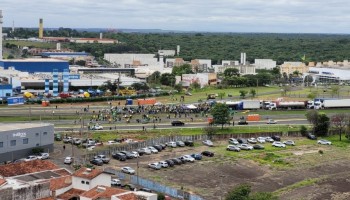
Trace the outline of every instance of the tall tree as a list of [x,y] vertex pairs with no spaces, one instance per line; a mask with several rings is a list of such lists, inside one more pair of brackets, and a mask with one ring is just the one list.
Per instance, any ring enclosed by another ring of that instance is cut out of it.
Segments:
[[176,76],[182,76],[182,74],[193,74],[192,67],[192,66],[188,64],[183,64],[185,65],[177,66],[173,67],[172,71],[172,75],[173,74]]
[[232,76],[236,77],[240,76],[239,70],[236,68],[228,68],[224,70],[224,76],[227,77],[232,77]]
[[318,136],[326,136],[328,135],[328,131],[330,126],[330,120],[328,116],[326,114],[322,113],[320,115],[319,113],[317,125],[315,128],[315,135]]
[[343,132],[347,126],[349,121],[349,115],[348,115],[344,113],[340,113],[333,115],[331,118],[331,123],[333,127],[336,131],[338,131],[339,136],[339,140],[341,141]]
[[230,119],[230,115],[229,108],[226,104],[221,103],[217,103],[211,110],[211,115],[212,115],[214,120],[214,124],[218,124],[222,125],[222,128],[223,130],[223,126],[228,123]]
[[240,97],[244,99],[246,95],[248,92],[244,90],[239,90],[240,96]]
[[168,73],[163,73],[160,77],[160,82],[162,85],[173,86],[174,86],[176,79],[175,80],[175,75]]
[[313,132],[315,135],[315,127],[317,126],[318,122],[319,115],[318,111],[314,110],[310,110],[306,113],[306,117],[310,124],[311,123],[313,127]]
[[252,97],[253,99],[256,95],[256,90],[255,89],[251,89],[249,93],[250,93]]

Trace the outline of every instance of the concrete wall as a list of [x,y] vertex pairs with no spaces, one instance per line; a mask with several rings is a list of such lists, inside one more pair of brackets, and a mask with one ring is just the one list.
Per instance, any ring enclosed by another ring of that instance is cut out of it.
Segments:
[[[40,147],[44,148],[44,151],[49,153],[53,151],[54,135],[54,129],[53,125],[48,124],[41,127],[29,128],[16,130],[4,131],[0,131],[0,162],[11,161],[16,159],[23,158],[31,154],[31,150],[36,147]],[[15,141],[16,145],[10,145],[13,143],[10,141]],[[25,144],[27,139],[29,143]]]
[[50,196],[50,187],[49,182],[44,182],[46,183],[41,183],[27,184],[15,189],[11,187],[6,186],[2,188],[0,188],[0,199],[3,200],[29,200],[45,198]]

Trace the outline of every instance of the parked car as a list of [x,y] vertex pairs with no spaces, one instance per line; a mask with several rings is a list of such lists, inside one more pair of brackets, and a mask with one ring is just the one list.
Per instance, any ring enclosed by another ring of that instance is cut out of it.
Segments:
[[176,146],[177,148],[176,142],[169,142],[165,144],[167,145],[167,146],[175,148]]
[[226,149],[228,151],[234,151],[239,152],[241,150],[238,146],[232,145],[228,145]]
[[163,149],[161,145],[153,145],[154,148],[158,150],[158,152],[161,152]]
[[148,164],[149,168],[156,169],[157,170],[161,169],[161,165],[160,164],[156,162],[157,163],[152,163]]
[[273,141],[275,140],[270,137],[265,137],[265,141],[268,142],[273,143],[271,142],[275,142]]
[[262,145],[260,144],[255,144],[254,146],[253,144],[253,149],[258,149],[258,150],[266,148]]
[[139,154],[140,154],[141,151],[142,152],[144,152],[142,153],[148,155],[152,154],[151,150],[148,148],[141,148],[140,151],[140,152],[139,151],[138,150]]
[[242,138],[238,138],[237,140],[240,144],[244,144],[248,143],[246,139]]
[[34,155],[31,155],[27,156],[24,160],[24,161],[28,161],[37,160],[38,158],[38,157]]
[[257,142],[258,141],[254,138],[250,138],[247,140],[249,143],[256,144]]
[[145,192],[152,193],[154,192],[150,189],[146,188],[142,188],[138,190],[140,191],[144,191]]
[[148,146],[150,147],[146,147],[152,152],[150,153],[154,153],[154,154],[158,153],[158,150],[155,148],[151,146]]
[[209,151],[203,151],[201,154],[205,156],[212,157],[214,156],[214,153]]
[[185,161],[188,162],[194,162],[195,160],[192,156],[188,155],[183,155],[185,156],[180,157],[180,159]]
[[184,141],[185,146],[188,146],[193,147],[194,146],[194,142],[190,140],[185,140],[187,141]]
[[124,151],[119,152],[125,155],[127,159],[133,159],[134,157],[133,153],[132,155],[131,152],[125,151]]
[[127,189],[131,191],[135,191],[136,188],[135,185],[131,184],[122,184],[121,187],[125,189]]
[[202,159],[202,155],[201,154],[197,154],[195,153],[190,155],[196,160],[201,160]]
[[239,120],[238,123],[238,125],[248,125],[248,122],[245,120]]
[[236,140],[238,139],[232,138],[230,138],[229,141],[230,144],[233,144],[236,145],[240,143]]
[[82,142],[80,138],[73,138],[72,142],[74,145],[78,145],[82,144]]
[[94,159],[90,161],[91,164],[101,166],[103,165],[103,163],[102,159]]
[[71,143],[72,139],[72,137],[64,137],[63,140],[64,143]]
[[108,164],[110,160],[110,158],[109,158],[105,155],[100,154],[100,155],[95,156],[94,158],[96,159],[100,159],[104,162],[102,163]]
[[280,136],[276,135],[273,135],[271,138],[275,141],[281,141],[281,140]]
[[286,140],[288,141],[284,141],[283,144],[293,146],[295,146],[295,142],[291,140]]
[[169,167],[173,167],[175,165],[174,161],[173,161],[169,159],[170,160],[165,160],[165,163],[166,161]]
[[62,141],[62,137],[61,134],[57,133],[58,134],[54,134],[54,140],[57,141]]
[[165,161],[159,161],[161,162],[157,162],[161,165],[161,167],[165,168],[169,167],[168,163]]
[[181,165],[182,163],[182,161],[181,160],[177,158],[172,158],[174,159],[169,159],[174,162],[175,165]]
[[166,144],[160,143],[162,144],[158,144],[161,146],[163,150],[166,149]]
[[93,151],[94,150],[96,146],[90,146],[86,148],[88,151]]
[[121,171],[128,174],[135,174],[135,170],[133,168],[129,167],[123,167],[122,166]]
[[41,153],[37,156],[37,160],[38,159],[44,160],[49,158],[49,153]]
[[178,159],[180,160],[181,164],[184,164],[188,161],[183,160],[180,156]]
[[121,181],[118,179],[111,179],[111,185],[114,186],[121,186]]
[[66,157],[64,160],[64,164],[72,164],[73,162],[73,158],[71,157]]
[[277,141],[276,141],[272,143],[272,146],[277,147],[284,148],[287,146],[281,142]]
[[237,146],[242,150],[252,150],[253,148],[253,146],[246,144],[241,144]]
[[271,119],[270,118],[267,122],[267,124],[276,124],[277,122],[275,120]]
[[184,147],[185,146],[184,142],[180,141],[176,141],[176,145],[180,147]]
[[117,160],[121,161],[125,161],[127,159],[125,155],[121,153],[114,153],[113,155],[112,153],[112,157]]
[[266,142],[266,138],[264,137],[258,137],[257,140],[257,142],[261,143],[265,143]]
[[173,126],[184,126],[185,125],[184,122],[180,121],[172,121],[171,124]]
[[116,141],[110,140],[112,141],[108,141],[107,144],[107,145],[111,145],[118,144]]
[[203,144],[207,146],[212,147],[213,146],[213,142],[210,140],[206,140],[202,141]]
[[317,140],[317,137],[311,133],[308,133],[307,136],[308,139],[313,140]]
[[136,151],[131,151],[133,152],[129,152],[133,155],[134,158],[138,158],[140,156],[138,152]]
[[330,141],[323,139],[321,139],[317,141],[318,144],[327,145],[331,145],[332,143]]

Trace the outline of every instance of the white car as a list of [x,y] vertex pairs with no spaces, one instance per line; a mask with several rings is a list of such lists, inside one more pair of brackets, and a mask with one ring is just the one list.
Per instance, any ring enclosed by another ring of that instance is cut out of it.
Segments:
[[156,154],[157,152],[158,154],[158,150],[151,146],[150,146],[148,147],[147,147],[151,152],[152,153]]
[[270,143],[275,141],[270,137],[265,137],[265,141],[267,142],[271,142]]
[[254,138],[250,138],[247,140],[249,143],[256,144],[257,142],[258,141]]
[[239,148],[243,150],[253,150],[253,146],[246,144],[242,144],[238,145],[238,149]]
[[207,146],[213,147],[211,146],[213,146],[213,142],[210,140],[204,140],[202,143]]
[[271,119],[270,118],[267,122],[267,124],[276,124],[277,122],[275,120]]
[[73,158],[71,157],[66,157],[64,160],[64,164],[72,164],[73,160]]
[[272,143],[272,146],[277,147],[284,148],[287,146],[281,142],[276,141]]
[[118,179],[111,179],[111,185],[118,186],[122,185],[121,184],[121,181]]
[[161,165],[158,163],[152,163],[147,165],[149,166],[149,167],[153,169],[157,169],[155,170],[161,169]]
[[49,153],[40,153],[39,157],[38,155],[37,158],[42,160],[50,158],[49,157]]
[[141,148],[143,149],[140,149],[144,151],[146,155],[148,155],[152,154],[151,150],[148,148]]
[[86,149],[89,151],[93,151],[95,148],[95,146],[91,146]]
[[318,144],[327,145],[331,145],[332,143],[330,141],[323,139],[321,139],[317,141]]
[[130,167],[123,167],[122,166],[121,171],[128,174],[135,174],[135,170]]
[[265,143],[266,142],[265,137],[258,137],[257,140],[257,142],[261,143]]
[[165,168],[169,167],[168,163],[164,161],[160,161],[159,163],[161,166],[161,167]]
[[103,126],[97,124],[93,126],[92,129],[93,130],[103,130]]
[[230,138],[229,141],[230,144],[238,145],[240,143],[236,140],[238,139],[232,138]]
[[117,142],[113,141],[109,141],[108,140],[107,145],[111,145],[118,144]]
[[183,155],[185,156],[180,157],[180,159],[188,162],[194,162],[195,160],[192,156],[188,155]]
[[132,151],[131,154],[132,154],[134,158],[138,158],[139,157],[139,153],[135,151]]
[[176,142],[169,142],[165,144],[167,145],[167,146],[175,148],[176,146],[177,148]]
[[36,160],[38,159],[38,157],[34,155],[31,155],[27,157],[23,160],[25,161],[29,161]]
[[291,140],[286,140],[288,141],[284,141],[283,144],[293,146],[295,146],[295,142]]

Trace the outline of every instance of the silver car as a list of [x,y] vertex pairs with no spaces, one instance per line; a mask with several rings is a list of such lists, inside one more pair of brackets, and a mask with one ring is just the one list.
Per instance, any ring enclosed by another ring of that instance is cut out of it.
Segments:
[[122,166],[121,171],[128,174],[135,174],[135,170],[133,168],[129,167],[123,167]]
[[213,146],[213,142],[210,140],[204,140],[202,143],[207,146],[212,147]]
[[150,168],[158,170],[161,169],[161,165],[158,163],[150,163],[152,164],[148,164],[148,165]]
[[323,139],[321,139],[317,141],[318,144],[327,145],[331,145],[332,143],[330,141]]

